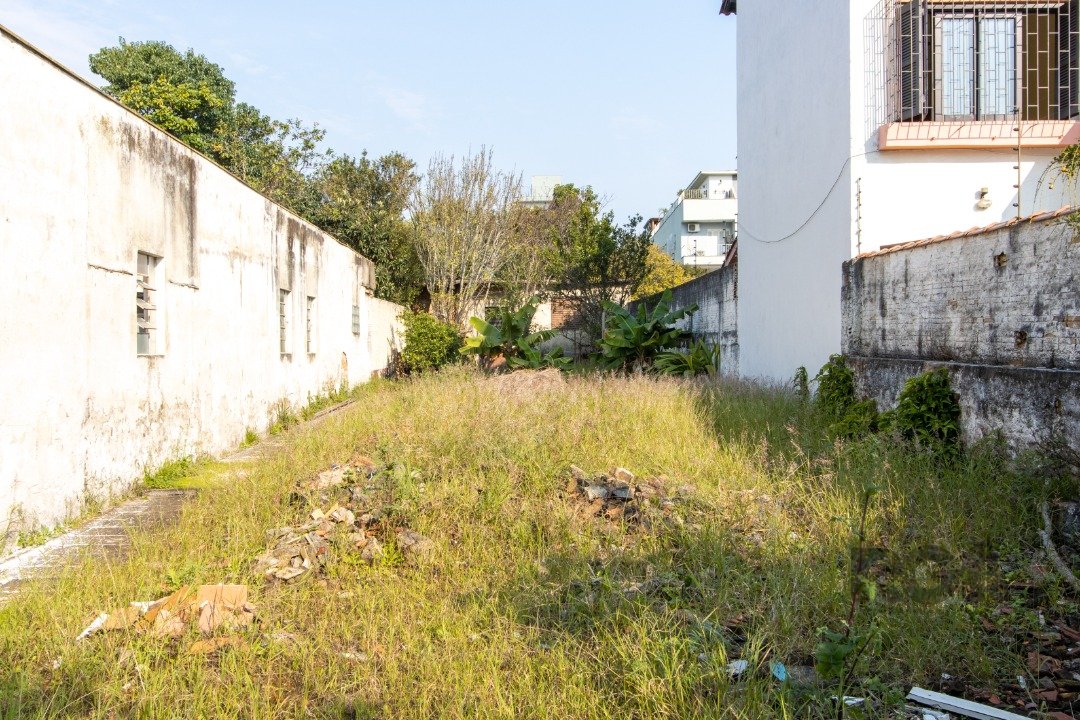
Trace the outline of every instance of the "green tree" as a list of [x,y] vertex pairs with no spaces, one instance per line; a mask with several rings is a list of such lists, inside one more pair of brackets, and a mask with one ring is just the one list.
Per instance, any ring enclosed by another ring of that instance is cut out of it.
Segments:
[[647,232],[640,228],[641,216],[634,216],[622,225],[616,225],[613,212],[603,212],[599,197],[591,187],[581,189],[569,184],[556,187],[549,215],[548,238],[548,267],[555,294],[575,306],[575,313],[585,329],[589,343],[597,342],[603,333],[604,306],[608,303],[620,304],[628,299],[630,289],[641,283],[646,271],[646,255],[650,243]]
[[326,132],[316,125],[309,127],[296,119],[282,121],[271,118],[247,103],[237,103],[218,128],[214,138],[214,154],[222,164],[250,186],[308,220],[317,223],[313,218],[320,199],[312,179],[332,156],[332,151],[320,149]]
[[645,298],[675,287],[691,280],[695,275],[688,271],[686,267],[676,262],[666,253],[661,250],[657,245],[650,243],[647,249],[644,276],[635,288],[632,294],[633,299]]
[[375,262],[376,268],[376,295],[406,305],[415,300],[423,284],[422,271],[403,216],[410,197],[419,180],[413,161],[399,153],[390,153],[372,162],[365,153],[358,158],[338,156],[319,170],[315,177],[315,187],[320,196],[320,203],[313,217],[317,224]]
[[147,84],[136,82],[119,93],[118,99],[121,103],[142,115],[163,129],[197,150],[213,153],[213,135],[208,136],[200,124],[200,117],[214,112],[223,105],[223,101],[211,91],[205,83],[195,86],[184,83],[177,85],[162,77]]
[[235,95],[235,84],[225,76],[221,67],[190,49],[182,54],[169,44],[160,41],[128,42],[121,37],[117,46],[103,48],[89,57],[90,69],[107,81],[102,90],[199,150],[212,153],[213,142],[218,129],[233,107]]

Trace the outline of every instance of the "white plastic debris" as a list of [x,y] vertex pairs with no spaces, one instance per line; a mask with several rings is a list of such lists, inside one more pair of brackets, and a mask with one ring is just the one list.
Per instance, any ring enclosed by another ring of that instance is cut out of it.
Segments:
[[729,675],[736,677],[744,673],[748,669],[749,665],[747,660],[740,659],[729,662],[726,668]]
[[109,617],[109,613],[101,613],[76,637],[76,641],[81,641],[89,637],[99,630],[105,623]]

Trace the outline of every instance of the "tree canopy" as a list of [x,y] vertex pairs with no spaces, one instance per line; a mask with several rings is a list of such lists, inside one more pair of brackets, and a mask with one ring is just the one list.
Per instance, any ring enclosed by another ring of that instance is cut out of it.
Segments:
[[697,276],[682,265],[678,263],[656,245],[650,243],[647,249],[647,255],[645,261],[645,273],[640,283],[634,289],[632,298],[637,299],[648,297],[685,283]]

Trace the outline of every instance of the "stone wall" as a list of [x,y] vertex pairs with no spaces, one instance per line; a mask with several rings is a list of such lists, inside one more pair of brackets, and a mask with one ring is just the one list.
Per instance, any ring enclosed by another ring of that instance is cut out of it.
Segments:
[[[361,382],[386,367],[398,342],[397,307],[373,298],[374,274],[371,262],[247,187],[233,176],[126,109],[0,27],[0,92],[16,101],[5,106],[0,161],[0,357],[0,539],[24,526],[55,523],[77,510],[85,499],[117,493],[171,458],[193,454],[216,454],[236,447],[248,429],[263,431],[281,399],[300,406],[330,386]],[[139,254],[152,256],[153,347],[148,351],[138,345]]]
[[884,407],[892,407],[905,380],[929,367],[944,365],[950,369],[963,409],[964,435],[970,441],[999,428],[1017,446],[1028,445],[1058,434],[1080,443],[1080,287],[1076,284],[1080,262],[1080,239],[1068,221],[1069,209],[953,235],[920,241],[863,255],[844,263],[843,306],[843,352],[853,360],[861,391]]
[[[720,269],[712,271],[672,289],[672,309],[678,309],[697,304],[698,310],[679,324],[710,344],[721,348],[721,369],[723,373],[735,375],[739,374],[739,342],[737,322],[738,296],[738,262],[732,262]],[[630,303],[627,307],[634,313],[639,304],[644,303],[651,307],[660,297],[657,295]]]

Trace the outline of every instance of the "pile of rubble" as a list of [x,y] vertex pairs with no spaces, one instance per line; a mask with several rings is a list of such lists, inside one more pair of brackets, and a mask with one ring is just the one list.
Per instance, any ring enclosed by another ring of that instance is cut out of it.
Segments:
[[383,509],[368,495],[378,487],[370,483],[380,470],[370,459],[360,456],[347,465],[333,467],[321,473],[304,487],[307,491],[319,493],[330,506],[326,510],[316,507],[311,513],[307,522],[299,526],[278,528],[268,532],[271,547],[255,559],[255,570],[270,579],[289,582],[320,568],[328,561],[333,545],[342,543],[359,552],[363,560],[373,563],[382,558],[385,552],[385,543],[392,534],[396,547],[408,558],[420,558],[435,548],[432,540],[408,528],[387,526]]
[[[255,607],[249,603],[247,585],[201,585],[197,588],[184,586],[167,596],[154,601],[133,602],[124,608],[99,615],[76,639],[83,640],[100,632],[126,630],[157,637],[180,637],[194,624],[202,635],[210,636],[219,630],[234,631],[250,627],[255,619]],[[241,640],[236,635],[215,637],[198,641],[188,650],[195,654],[212,652],[223,646],[237,644]]]
[[631,471],[620,467],[614,468],[609,473],[590,476],[578,467],[572,465],[566,491],[580,502],[579,513],[587,517],[603,517],[611,521],[624,520],[630,522],[648,521],[644,516],[646,510],[653,509],[665,512],[674,507],[674,500],[665,493],[664,478],[637,479]]

